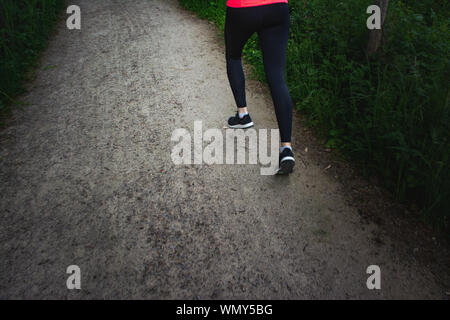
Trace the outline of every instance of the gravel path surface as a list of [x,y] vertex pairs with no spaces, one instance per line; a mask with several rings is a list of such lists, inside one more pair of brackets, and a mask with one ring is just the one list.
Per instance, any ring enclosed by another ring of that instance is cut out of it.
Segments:
[[[175,0],[78,0],[82,14],[82,31],[68,30],[62,20],[43,57],[36,77],[24,98],[30,105],[15,113],[14,123],[2,132],[0,160],[0,298],[41,298],[86,299],[94,298],[211,299],[254,298],[258,299],[341,298],[445,298],[445,287],[433,273],[412,257],[403,257],[401,248],[387,233],[380,242],[373,238],[381,227],[371,222],[363,223],[355,207],[346,201],[342,185],[324,172],[323,166],[309,159],[301,142],[302,129],[297,120],[294,124],[294,145],[298,151],[297,171],[289,177],[261,176],[259,165],[175,165],[170,159],[173,129],[185,128],[192,132],[194,120],[201,120],[204,128],[223,128],[225,120],[234,112],[233,98],[227,82],[223,45],[214,26],[181,8]],[[247,80],[249,107],[257,129],[277,127],[268,89],[256,81]],[[66,267],[74,264],[81,267],[82,289],[71,291],[66,288]],[[373,264],[380,265],[382,273],[382,290],[368,290],[366,268]]]

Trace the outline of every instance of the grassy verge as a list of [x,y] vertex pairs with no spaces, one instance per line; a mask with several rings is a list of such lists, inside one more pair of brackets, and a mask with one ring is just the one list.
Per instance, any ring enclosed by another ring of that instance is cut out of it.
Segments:
[[[376,56],[369,59],[365,53],[368,37],[366,8],[373,3],[369,0],[357,0],[338,2],[323,0],[290,0],[291,30],[288,48],[287,79],[291,94],[296,106],[327,141],[327,147],[337,149],[361,167],[365,175],[377,174],[383,179],[385,187],[401,202],[415,203],[421,210],[423,218],[445,229],[449,229],[450,201],[450,123],[449,90],[450,68],[448,56],[450,46],[449,17],[450,7],[449,2],[425,0],[419,2],[391,1],[384,28],[385,38],[381,49]],[[215,22],[223,31],[225,18],[225,0],[179,0],[182,6],[197,13],[200,17]],[[256,78],[265,81],[257,37],[253,36],[244,49],[244,59],[254,66]]]
[[40,53],[45,47],[48,37],[60,14],[65,4],[65,0],[0,0],[0,120],[1,122],[11,109],[12,105],[21,105],[15,98],[24,91],[23,83],[26,78],[28,71],[35,66]]

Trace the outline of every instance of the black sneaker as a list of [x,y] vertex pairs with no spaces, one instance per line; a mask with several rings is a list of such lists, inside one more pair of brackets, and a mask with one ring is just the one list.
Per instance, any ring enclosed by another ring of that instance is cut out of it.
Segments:
[[253,123],[248,113],[241,119],[239,116],[239,112],[236,112],[236,114],[234,117],[230,117],[228,121],[228,125],[230,128],[243,129],[253,127],[254,124]]
[[279,175],[286,175],[292,173],[294,165],[295,165],[295,161],[293,152],[288,148],[284,148],[284,150],[280,153],[279,158],[279,168],[276,174]]

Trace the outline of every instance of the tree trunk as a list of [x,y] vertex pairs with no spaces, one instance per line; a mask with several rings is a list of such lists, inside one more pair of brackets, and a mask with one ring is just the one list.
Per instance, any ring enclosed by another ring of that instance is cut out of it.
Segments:
[[380,48],[383,36],[383,27],[387,13],[388,6],[389,4],[389,0],[374,0],[374,4],[380,7],[381,11],[381,29],[376,29],[370,30],[369,37],[369,39],[367,47],[367,52],[369,56],[374,55],[378,50]]

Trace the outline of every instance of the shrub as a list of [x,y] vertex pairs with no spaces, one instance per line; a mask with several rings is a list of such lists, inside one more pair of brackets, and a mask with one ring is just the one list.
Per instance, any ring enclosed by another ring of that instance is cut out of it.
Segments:
[[64,0],[0,0],[0,114],[6,112],[16,96],[24,91],[22,84],[25,78],[26,73],[35,63],[39,53],[45,46],[48,37],[65,2]]

